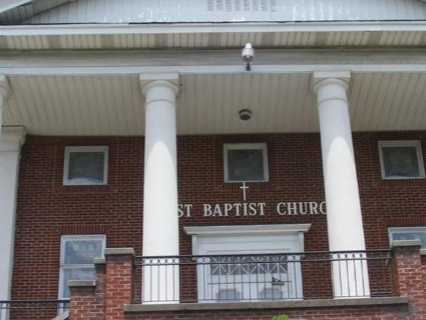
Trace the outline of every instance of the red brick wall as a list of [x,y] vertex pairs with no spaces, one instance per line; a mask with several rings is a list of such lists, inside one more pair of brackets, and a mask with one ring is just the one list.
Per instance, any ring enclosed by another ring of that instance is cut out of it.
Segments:
[[[22,153],[17,215],[15,267],[13,281],[13,299],[56,298],[58,293],[60,238],[61,234],[107,234],[108,247],[134,247],[139,253],[141,249],[142,202],[143,184],[143,138],[104,138],[100,139],[86,138],[72,139],[28,137]],[[85,145],[98,144],[110,146],[109,181],[108,186],[76,187],[64,187],[62,183],[64,152],[65,145]]]
[[[16,253],[13,292],[13,299],[56,298],[58,285],[60,238],[61,234],[84,234],[103,233],[107,235],[107,247],[134,247],[137,254],[141,253],[142,234],[143,188],[143,138],[70,138],[29,136],[23,149],[18,200]],[[264,217],[214,218],[202,218],[201,203],[218,203],[239,201],[241,197],[239,186],[223,183],[222,143],[245,142],[267,142],[271,182],[251,184],[248,194],[249,200],[271,203],[282,201],[320,201],[324,200],[319,134],[276,134],[269,135],[211,136],[191,136],[178,138],[179,195],[181,203],[194,203],[193,218],[181,218],[181,225],[294,223],[313,223],[305,239],[306,250],[327,250],[326,217],[322,215],[314,216],[278,216],[273,206],[269,206]],[[368,248],[383,248],[388,246],[387,226],[426,225],[426,180],[394,181],[382,181],[377,148],[377,139],[420,139],[426,144],[426,132],[407,133],[355,134],[355,149],[360,179],[360,189]],[[106,145],[110,146],[109,181],[108,186],[74,187],[64,187],[62,183],[64,151],[65,145]],[[191,253],[190,238],[181,231],[181,254]]]
[[[70,315],[71,319],[76,320],[95,320],[100,319],[104,315],[100,315],[96,307],[96,302],[95,287],[75,287],[70,289],[73,298],[70,304]],[[50,318],[40,318],[35,319],[52,319]],[[12,318],[15,319],[20,319],[18,318]]]

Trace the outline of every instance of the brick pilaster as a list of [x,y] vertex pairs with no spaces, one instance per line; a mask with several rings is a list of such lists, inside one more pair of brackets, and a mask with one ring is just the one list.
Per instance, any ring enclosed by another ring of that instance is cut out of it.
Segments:
[[98,320],[93,312],[93,309],[96,304],[96,294],[95,296],[96,282],[94,281],[70,281],[69,285],[71,293],[70,312],[70,320]]
[[106,249],[105,256],[106,261],[105,284],[105,320],[120,320],[124,319],[123,308],[123,304],[131,304],[133,299],[133,276],[134,250],[131,248],[115,248],[113,249]]
[[413,318],[411,319],[425,319],[426,311],[425,276],[423,270],[420,252],[420,241],[416,240],[406,240],[402,241],[393,241],[392,243],[394,260],[394,288],[397,295],[408,297],[409,300],[410,312]]
[[96,312],[97,316],[96,320],[105,320],[105,282],[106,278],[105,269],[105,259],[101,258],[99,259],[95,259],[96,277],[95,299],[96,303],[94,307],[94,312]]

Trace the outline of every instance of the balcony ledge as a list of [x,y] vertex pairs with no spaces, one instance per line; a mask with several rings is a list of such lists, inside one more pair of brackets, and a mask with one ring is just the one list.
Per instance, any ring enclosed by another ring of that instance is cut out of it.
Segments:
[[345,299],[323,299],[305,300],[283,301],[246,302],[230,303],[192,303],[170,304],[140,304],[124,305],[124,313],[157,312],[180,311],[195,311],[218,310],[242,310],[265,309],[294,309],[298,308],[302,309],[311,308],[324,308],[368,306],[403,305],[408,305],[408,298],[404,297],[384,297],[380,298],[367,298]]

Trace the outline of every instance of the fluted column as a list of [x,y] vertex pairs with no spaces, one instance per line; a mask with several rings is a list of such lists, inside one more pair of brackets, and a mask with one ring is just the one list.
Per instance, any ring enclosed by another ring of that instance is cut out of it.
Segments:
[[[365,243],[357,175],[353,147],[347,92],[349,86],[350,72],[320,72],[313,75],[313,87],[316,94],[320,123],[323,170],[327,208],[327,217],[329,246],[331,251],[365,251]],[[333,255],[336,260],[332,265],[333,269],[333,285],[335,297],[368,297],[370,293],[367,266],[364,253],[344,253]]]

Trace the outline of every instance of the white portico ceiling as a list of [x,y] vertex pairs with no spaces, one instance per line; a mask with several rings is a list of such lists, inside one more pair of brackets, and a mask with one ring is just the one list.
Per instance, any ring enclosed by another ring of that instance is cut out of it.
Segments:
[[[318,121],[314,98],[310,90],[310,74],[306,73],[299,74],[205,75],[185,75],[181,77],[182,89],[178,100],[177,117],[179,134],[220,134],[243,133],[306,132],[318,132]],[[102,76],[9,76],[12,94],[5,112],[6,125],[24,125],[30,134],[49,135],[144,135],[144,108],[137,75],[106,75]],[[350,94],[352,123],[354,131],[418,130],[426,128],[426,73],[353,73]],[[240,122],[237,111],[246,107],[253,111],[253,119],[247,122]]]
[[178,48],[182,49],[193,48],[239,48],[248,42],[252,43],[256,48],[267,47],[302,48],[306,47],[310,48],[357,47],[373,48],[378,47],[426,47],[426,27],[416,30],[394,31],[390,30],[382,31],[376,26],[367,31],[352,30],[348,31],[338,31],[332,32],[324,31],[324,27],[313,25],[307,30],[296,31],[250,32],[222,32],[216,26],[216,31],[210,30],[204,33],[203,28],[194,28],[194,32],[185,31],[170,33],[163,32],[145,33],[129,33],[109,35],[97,34],[35,35],[18,35],[2,36],[0,27],[0,49],[7,50],[46,50],[91,49],[163,49]]

